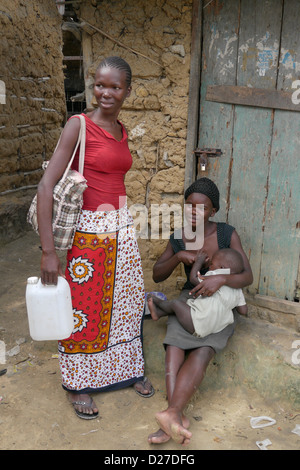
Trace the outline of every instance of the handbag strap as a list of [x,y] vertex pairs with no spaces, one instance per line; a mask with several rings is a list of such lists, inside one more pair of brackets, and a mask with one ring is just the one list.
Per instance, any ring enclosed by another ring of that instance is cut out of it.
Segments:
[[81,175],[83,175],[84,163],[85,154],[86,132],[86,122],[84,116],[80,115],[76,115],[76,117],[79,117],[80,121],[80,128],[77,142],[70,160],[62,177],[62,181],[65,179],[70,169],[74,159],[77,149],[80,143],[80,145],[78,171]]

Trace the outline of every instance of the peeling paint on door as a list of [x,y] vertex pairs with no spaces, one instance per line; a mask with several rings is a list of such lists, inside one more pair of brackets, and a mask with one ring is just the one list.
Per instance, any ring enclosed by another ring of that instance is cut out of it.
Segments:
[[222,3],[222,9],[216,13],[213,8],[203,9],[203,45],[198,148],[222,148],[223,155],[208,163],[206,174],[216,182],[220,190],[222,204],[216,220],[226,220],[236,227],[246,252],[249,256],[255,279],[248,292],[294,300],[298,288],[299,244],[299,209],[300,197],[299,186],[300,166],[299,159],[300,137],[300,112],[276,109],[245,106],[205,101],[206,92],[208,85],[225,85],[250,87],[259,89],[288,91],[295,100],[300,100],[300,93],[294,84],[298,81],[300,69],[300,34],[299,30],[300,2],[296,0],[253,1],[239,0],[229,0]]

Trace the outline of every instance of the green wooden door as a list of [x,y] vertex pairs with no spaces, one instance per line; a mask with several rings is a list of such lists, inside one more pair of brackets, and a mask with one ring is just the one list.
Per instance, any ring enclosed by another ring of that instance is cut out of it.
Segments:
[[[215,220],[224,220],[236,227],[253,269],[254,281],[248,292],[291,300],[295,300],[297,288],[299,263],[300,217],[299,167],[300,151],[300,105],[296,106],[292,104],[293,83],[300,78],[300,2],[296,0],[243,0],[211,1],[205,0],[203,4],[201,79],[198,144],[199,148],[221,148],[222,156],[209,158],[205,171],[198,170],[197,176],[207,176],[213,179],[219,187],[221,195],[221,208]],[[211,89],[220,95],[216,98],[211,98]],[[247,94],[241,100],[241,90]],[[226,91],[230,86],[231,96]],[[259,97],[254,102],[253,94]],[[285,106],[280,105],[284,99]]]

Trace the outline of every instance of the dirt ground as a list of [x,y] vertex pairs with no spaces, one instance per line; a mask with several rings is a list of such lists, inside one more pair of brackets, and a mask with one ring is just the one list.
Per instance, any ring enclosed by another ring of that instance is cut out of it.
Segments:
[[[148,451],[148,456],[155,451],[162,453],[183,451],[192,455],[201,450],[259,450],[256,441],[271,440],[268,450],[300,450],[300,436],[292,432],[300,420],[300,411],[293,409],[291,405],[278,400],[268,402],[246,386],[234,389],[200,391],[188,406],[186,411],[191,423],[190,429],[193,434],[190,445],[184,448],[171,441],[159,446],[148,445],[146,437],[157,429],[154,414],[166,408],[166,400],[163,374],[151,374],[151,370],[146,373],[155,387],[155,395],[148,399],[139,397],[132,387],[118,391],[93,395],[101,414],[98,419],[89,421],[77,418],[61,386],[56,347],[56,342],[33,342],[29,334],[25,303],[25,289],[27,277],[39,274],[39,264],[40,254],[37,237],[30,232],[0,249],[2,280],[0,288],[0,339],[6,344],[6,364],[0,364],[0,369],[7,369],[6,373],[0,376],[0,450],[101,450],[110,457],[109,451],[126,451],[128,456],[139,450]],[[276,420],[276,424],[260,429],[252,429],[249,417],[268,416]],[[149,326],[149,320],[145,320],[144,331],[146,336]]]

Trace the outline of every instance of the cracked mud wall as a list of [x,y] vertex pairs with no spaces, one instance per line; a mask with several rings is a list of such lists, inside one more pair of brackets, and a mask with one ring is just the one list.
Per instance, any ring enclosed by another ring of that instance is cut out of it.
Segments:
[[1,139],[0,160],[0,242],[7,241],[23,231],[26,226],[26,210],[35,190],[30,188],[38,183],[42,174],[41,167],[42,161],[50,158],[64,120],[65,114],[64,79],[62,65],[62,46],[61,17],[54,2],[50,0],[19,1],[15,0],[1,0],[0,7],[1,48],[0,59],[0,79],[5,89],[5,98],[0,105],[0,135]]

